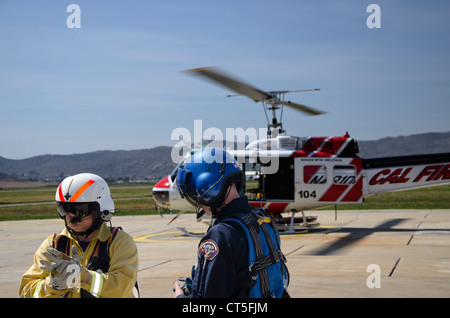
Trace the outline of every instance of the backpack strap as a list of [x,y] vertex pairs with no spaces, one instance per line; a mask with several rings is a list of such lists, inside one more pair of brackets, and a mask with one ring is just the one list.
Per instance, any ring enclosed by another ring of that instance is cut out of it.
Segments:
[[[259,275],[261,291],[261,296],[264,298],[274,297],[270,289],[269,277],[266,269],[270,266],[280,261],[285,262],[285,258],[280,249],[276,247],[264,223],[268,226],[274,227],[272,220],[264,211],[254,208],[250,212],[243,215],[233,215],[232,218],[238,219],[247,229],[255,249],[255,261],[249,265],[248,269],[238,273],[238,277],[243,285],[251,289],[254,286]],[[259,234],[261,230],[269,248],[269,254],[265,256],[263,250]],[[277,236],[277,242],[279,247],[279,239]]]
[[53,240],[53,248],[57,249],[59,251],[68,255],[69,251],[70,251],[69,240],[67,236],[59,236],[59,233],[54,233]]
[[113,240],[117,234],[119,230],[123,229],[120,227],[111,227],[111,235],[108,240],[104,241],[97,240],[97,242],[88,264],[86,268],[90,270],[94,270],[95,271],[100,269],[103,273],[108,273],[110,260],[109,251],[110,246]]

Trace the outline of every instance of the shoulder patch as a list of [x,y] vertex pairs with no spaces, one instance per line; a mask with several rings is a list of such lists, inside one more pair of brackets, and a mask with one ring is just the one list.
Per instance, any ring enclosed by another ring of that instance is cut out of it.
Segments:
[[203,258],[203,257],[207,260],[212,260],[218,255],[219,251],[218,246],[216,242],[212,240],[207,240],[203,242],[202,242],[199,248],[198,254],[199,258]]

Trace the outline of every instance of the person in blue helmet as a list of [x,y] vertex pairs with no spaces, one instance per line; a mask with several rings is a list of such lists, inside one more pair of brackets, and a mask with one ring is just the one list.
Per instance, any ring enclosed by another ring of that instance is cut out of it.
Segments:
[[191,282],[182,287],[178,281],[174,282],[175,297],[209,298],[290,297],[287,289],[289,282],[289,274],[285,264],[286,260],[280,248],[280,238],[270,216],[263,211],[253,208],[245,195],[239,195],[242,188],[244,175],[238,163],[233,156],[221,148],[206,148],[189,158],[183,166],[179,168],[176,179],[179,192],[186,199],[197,209],[198,214],[205,213],[212,216],[214,221],[198,245],[198,263],[192,271],[192,279],[186,279]]

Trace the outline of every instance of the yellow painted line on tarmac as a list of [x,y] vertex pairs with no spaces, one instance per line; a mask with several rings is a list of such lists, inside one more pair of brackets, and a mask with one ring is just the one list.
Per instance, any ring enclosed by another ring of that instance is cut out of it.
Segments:
[[[183,231],[175,231],[171,232],[163,232],[157,233],[138,236],[134,238],[134,242],[153,243],[177,243],[185,241],[200,241],[201,237],[197,237],[189,238],[189,236],[184,235]],[[340,229],[342,227],[330,226],[321,226],[318,228],[314,228],[315,230],[299,233],[285,234],[279,233],[283,236],[292,237],[322,233],[328,233],[333,232]],[[171,235],[175,238],[179,237],[179,239],[165,239],[161,236],[169,236]]]
[[180,231],[175,231],[173,232],[164,232],[145,235],[135,237],[134,240],[136,242],[143,242],[148,243],[146,242],[161,243],[178,243],[182,241],[199,241],[200,239],[201,238],[190,239],[186,239],[185,240],[186,236],[181,237],[181,239],[177,240],[154,239],[149,239],[151,238],[155,238],[166,235],[181,234],[183,233]]

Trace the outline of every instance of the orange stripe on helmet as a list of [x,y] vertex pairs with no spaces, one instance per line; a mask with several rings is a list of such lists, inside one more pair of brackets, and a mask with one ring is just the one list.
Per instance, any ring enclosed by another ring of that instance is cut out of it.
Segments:
[[96,181],[92,180],[89,180],[82,186],[78,190],[70,199],[69,202],[76,202],[76,201],[83,192]]

